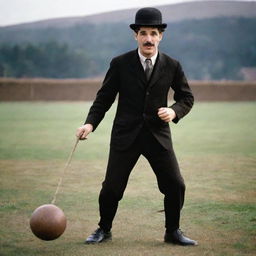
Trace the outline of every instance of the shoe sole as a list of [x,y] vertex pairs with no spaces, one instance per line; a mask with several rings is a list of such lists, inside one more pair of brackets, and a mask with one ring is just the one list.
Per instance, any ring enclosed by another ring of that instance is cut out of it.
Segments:
[[182,243],[174,241],[166,241],[166,240],[163,242],[170,244],[184,246],[197,246],[198,244],[195,240],[195,243],[194,244],[190,243],[192,244],[184,243]]
[[99,242],[85,241],[84,244],[98,244],[110,241],[112,240],[111,236],[110,238],[107,238],[100,241]]

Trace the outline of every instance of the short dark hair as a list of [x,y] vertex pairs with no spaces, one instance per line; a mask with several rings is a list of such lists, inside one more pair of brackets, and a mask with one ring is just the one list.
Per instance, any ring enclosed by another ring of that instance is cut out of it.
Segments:
[[157,28],[160,33],[164,32],[165,30],[165,29],[161,27],[147,26],[138,26],[133,29],[136,34],[138,34],[139,31],[141,27],[150,27]]

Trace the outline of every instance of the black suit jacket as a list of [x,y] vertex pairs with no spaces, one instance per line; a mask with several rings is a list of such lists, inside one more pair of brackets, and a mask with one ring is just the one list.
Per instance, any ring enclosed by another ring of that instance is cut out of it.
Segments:
[[111,146],[118,150],[124,150],[130,146],[133,142],[143,126],[146,125],[157,139],[166,149],[170,149],[172,145],[169,124],[163,121],[158,117],[157,112],[160,107],[167,107],[168,101],[168,93],[170,88],[174,90],[174,99],[175,103],[170,107],[174,110],[177,116],[172,122],[176,123],[189,112],[193,104],[194,99],[186,78],[179,62],[160,52],[159,52],[150,81],[146,82],[146,77],[138,55],[138,50],[134,50],[117,57],[112,60],[108,71],[106,75],[101,88],[98,92],[95,101],[91,107],[85,122],[92,124],[95,130],[114,101],[118,93],[118,105],[112,129],[111,140]]

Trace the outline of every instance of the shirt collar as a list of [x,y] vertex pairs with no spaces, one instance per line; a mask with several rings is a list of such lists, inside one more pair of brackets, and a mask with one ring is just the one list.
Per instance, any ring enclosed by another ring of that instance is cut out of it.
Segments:
[[[145,63],[145,60],[149,58],[144,57],[140,52],[139,48],[138,47],[138,52],[140,59],[141,62],[144,63]],[[150,58],[152,62],[153,67],[155,63],[157,58],[158,52],[158,50],[155,55],[154,55]]]

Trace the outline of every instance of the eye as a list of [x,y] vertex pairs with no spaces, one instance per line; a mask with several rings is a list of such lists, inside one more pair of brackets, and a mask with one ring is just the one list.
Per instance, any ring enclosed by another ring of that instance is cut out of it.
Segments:
[[151,33],[152,36],[157,36],[159,34],[155,31],[154,31],[152,32]]

